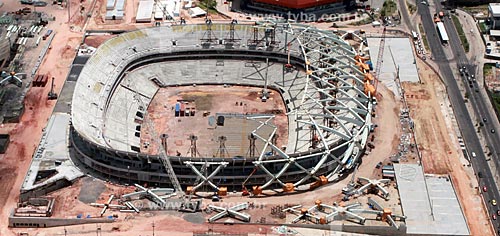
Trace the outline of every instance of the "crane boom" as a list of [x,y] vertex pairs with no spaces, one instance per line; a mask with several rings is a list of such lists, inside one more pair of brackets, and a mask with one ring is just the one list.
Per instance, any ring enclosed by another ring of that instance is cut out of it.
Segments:
[[375,73],[375,81],[374,79],[375,85],[375,92],[377,89],[378,83],[381,70],[381,67],[383,63],[383,57],[384,53],[386,32],[386,28],[384,27],[380,44],[378,53],[377,62]]
[[147,128],[151,134],[151,142],[158,147],[158,156],[163,166],[170,181],[178,196],[181,197],[185,194],[176,176],[168,156],[166,153],[164,148],[162,144],[159,140],[160,136],[158,136],[153,123],[149,118],[147,111],[147,107],[142,100],[140,94],[135,89],[135,94],[134,96],[139,105],[144,108],[144,116],[143,123],[146,124]]

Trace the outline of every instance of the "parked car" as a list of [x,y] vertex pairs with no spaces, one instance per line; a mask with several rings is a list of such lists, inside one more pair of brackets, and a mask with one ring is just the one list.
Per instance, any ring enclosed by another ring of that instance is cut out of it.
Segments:
[[497,218],[497,217],[494,213],[492,216],[493,221],[494,220],[498,219]]
[[31,0],[21,0],[21,2],[20,0],[21,4],[32,5],[33,3],[33,1]]
[[47,6],[47,2],[41,1],[37,1],[33,2],[33,5],[39,7],[43,7]]

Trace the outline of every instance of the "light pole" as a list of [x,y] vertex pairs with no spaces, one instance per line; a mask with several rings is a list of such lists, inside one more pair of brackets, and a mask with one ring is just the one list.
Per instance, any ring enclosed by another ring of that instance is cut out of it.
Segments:
[[153,236],[155,236],[155,232],[154,227],[155,229],[155,224],[153,220],[152,226],[153,232]]
[[128,169],[127,175],[129,184],[129,186],[131,182],[130,177],[130,166],[127,166],[127,171]]
[[70,11],[70,7],[71,3],[69,2],[72,0],[65,0],[67,1],[68,15],[68,24],[70,24],[70,20],[71,16]]

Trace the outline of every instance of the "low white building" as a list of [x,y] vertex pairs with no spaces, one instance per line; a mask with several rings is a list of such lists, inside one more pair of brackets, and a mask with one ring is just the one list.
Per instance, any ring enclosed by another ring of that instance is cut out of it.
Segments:
[[189,1],[184,1],[184,9],[188,9],[192,8],[193,4],[192,5],[192,1],[188,0]]
[[207,12],[199,7],[193,7],[195,8],[191,8],[188,10],[188,14],[189,13],[191,17],[199,17],[204,16],[208,13]]
[[124,17],[124,13],[123,11],[115,10],[108,10],[106,13],[105,19],[108,20],[122,20]]
[[488,18],[490,19],[491,25],[492,26],[491,29],[494,30],[500,30],[500,3],[490,3],[488,7]]
[[152,18],[154,3],[154,1],[139,1],[139,4],[137,9],[136,20],[137,23],[142,23],[151,22]]

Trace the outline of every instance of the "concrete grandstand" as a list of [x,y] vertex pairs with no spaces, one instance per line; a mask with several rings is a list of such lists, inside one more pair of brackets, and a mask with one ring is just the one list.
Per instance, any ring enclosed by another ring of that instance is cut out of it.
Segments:
[[[285,113],[288,120],[287,144],[281,146],[273,142],[273,135],[278,128],[268,121],[274,118],[275,114],[260,114],[259,119],[248,115],[242,118],[257,122],[257,127],[249,133],[259,144],[259,153],[250,156],[230,155],[225,157],[168,155],[180,184],[186,187],[192,185],[199,175],[192,166],[202,162],[206,164],[207,185],[223,186],[236,191],[241,190],[243,183],[263,189],[278,188],[301,190],[334,181],[345,171],[352,169],[362,156],[370,130],[373,101],[365,91],[365,72],[361,71],[355,58],[356,50],[335,34],[304,25],[265,21],[254,25],[228,24],[177,25],[169,27],[148,28],[121,34],[103,43],[88,61],[78,77],[72,100],[70,142],[73,149],[72,158],[76,162],[85,164],[95,174],[109,180],[136,182],[159,186],[169,186],[170,182],[157,155],[141,152],[144,143],[141,139],[142,119],[147,113],[147,107],[161,88],[186,86],[211,85],[266,87],[278,92],[286,105]],[[256,72],[256,67],[245,66],[249,61],[264,64],[269,72],[266,76],[248,77]],[[216,70],[211,66],[200,66],[200,61],[225,61],[223,66]],[[180,72],[181,64],[191,69],[189,74]],[[258,130],[266,126],[265,135]]]

